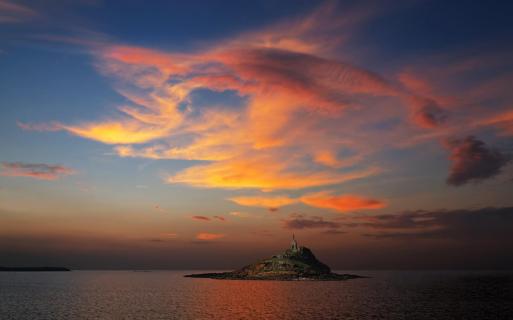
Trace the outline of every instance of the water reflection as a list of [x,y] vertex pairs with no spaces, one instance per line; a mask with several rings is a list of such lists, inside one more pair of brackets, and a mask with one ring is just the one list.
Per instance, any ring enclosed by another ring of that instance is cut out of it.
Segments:
[[125,271],[76,271],[69,273],[0,273],[0,319],[273,319],[502,319],[513,318],[513,273],[484,272],[371,272],[371,279],[357,279],[344,282],[285,282],[263,281],[237,281],[182,278],[184,272],[160,271],[145,273]]

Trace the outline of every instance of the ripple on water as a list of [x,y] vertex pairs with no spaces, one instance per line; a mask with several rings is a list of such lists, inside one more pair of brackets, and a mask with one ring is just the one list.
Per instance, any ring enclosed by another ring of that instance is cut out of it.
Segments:
[[503,319],[513,319],[513,273],[501,272],[351,272],[372,277],[339,282],[313,282],[247,281],[182,278],[188,272],[170,271],[139,272],[123,271],[75,271],[67,273],[0,273],[0,319],[7,319],[271,319]]

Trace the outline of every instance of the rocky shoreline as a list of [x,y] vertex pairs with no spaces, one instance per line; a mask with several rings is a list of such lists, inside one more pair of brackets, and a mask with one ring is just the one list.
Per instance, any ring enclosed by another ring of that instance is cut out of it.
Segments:
[[363,278],[367,277],[357,275],[349,274],[338,274],[334,273],[313,275],[313,274],[308,275],[286,274],[275,274],[253,275],[242,274],[237,272],[223,272],[221,273],[214,273],[192,274],[185,275],[185,277],[196,278],[204,278],[224,280],[261,280],[284,281],[343,281],[352,279]]

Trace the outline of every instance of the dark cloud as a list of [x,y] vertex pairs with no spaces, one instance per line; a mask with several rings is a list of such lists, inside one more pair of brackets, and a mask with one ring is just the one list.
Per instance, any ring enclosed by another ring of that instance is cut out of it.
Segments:
[[405,229],[424,228],[436,226],[433,215],[440,213],[442,214],[447,211],[442,210],[438,212],[430,212],[419,210],[417,211],[410,211],[397,214],[388,214],[366,217],[359,217],[355,218],[358,222],[344,223],[344,226],[349,227],[361,227],[361,226],[379,229]]
[[342,107],[358,105],[358,95],[367,94],[379,96],[396,96],[400,93],[382,77],[376,73],[344,63],[322,58],[311,54],[293,52],[279,49],[259,48],[260,49],[243,50],[238,53],[243,58],[243,62],[238,65],[239,71],[245,76],[256,77],[264,82],[298,94],[303,94],[310,98],[315,97],[317,107],[326,110],[336,110]]
[[367,217],[360,225],[379,230],[377,233],[368,233],[364,235],[379,238],[427,238],[438,239],[461,240],[484,243],[508,241],[513,241],[513,207],[506,207],[498,208],[490,207],[477,209],[459,210],[421,211],[403,213],[392,215],[381,215],[373,217]]
[[2,170],[0,173],[0,175],[7,176],[27,177],[42,180],[55,180],[60,178],[63,176],[74,174],[76,172],[72,169],[61,165],[54,165],[39,163],[8,162],[2,162],[1,165]]
[[441,125],[446,121],[448,117],[448,113],[444,109],[440,108],[438,104],[434,100],[430,99],[420,99],[418,108],[413,116],[415,122],[419,125],[423,127],[429,128],[433,128],[437,127]]
[[319,229],[324,228],[335,229],[340,228],[341,224],[331,221],[324,220],[322,217],[306,217],[299,215],[297,215],[283,221],[285,228],[290,229]]
[[[335,221],[341,224],[340,228],[307,229],[319,233],[316,237],[300,239],[301,243],[314,249],[317,256],[335,269],[450,269],[454,268],[481,269],[513,269],[513,211],[513,207],[454,210],[417,211],[375,216],[358,216],[346,217],[352,226],[367,227],[368,237],[350,239],[342,241],[344,235],[337,236],[338,232],[348,231],[349,225],[340,220]],[[43,235],[18,232],[0,237],[0,260],[13,265],[61,265],[77,269],[83,268],[88,269],[233,269],[256,258],[282,251],[288,244],[288,239],[282,239],[284,234],[270,230],[249,228],[248,233],[263,239],[274,236],[275,241],[255,241],[243,245],[238,241],[213,242],[181,238],[171,241],[175,234],[162,234],[142,239],[120,238],[114,235],[98,237],[86,232],[69,235]],[[0,210],[0,216],[21,218],[19,213]],[[288,220],[319,220],[319,218],[293,215]]]
[[215,215],[216,216],[212,216],[212,218],[205,216],[197,215],[190,217],[194,220],[201,221],[212,221],[212,219],[214,219],[225,222],[227,220],[224,217]]
[[450,185],[459,186],[472,181],[478,182],[497,175],[501,172],[502,167],[506,165],[511,159],[510,155],[506,155],[495,149],[489,147],[483,142],[472,136],[459,140],[451,140],[447,142],[447,146],[451,152],[450,157],[452,163],[449,175],[446,182]]
[[192,219],[200,221],[210,221],[211,219],[209,217],[197,215],[196,216],[192,216]]

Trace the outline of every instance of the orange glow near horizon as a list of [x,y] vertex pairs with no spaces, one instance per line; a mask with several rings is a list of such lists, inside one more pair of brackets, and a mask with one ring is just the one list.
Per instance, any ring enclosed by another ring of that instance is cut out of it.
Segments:
[[207,241],[211,240],[215,240],[220,239],[225,237],[225,235],[223,234],[213,233],[201,232],[196,235],[196,239],[201,240]]

